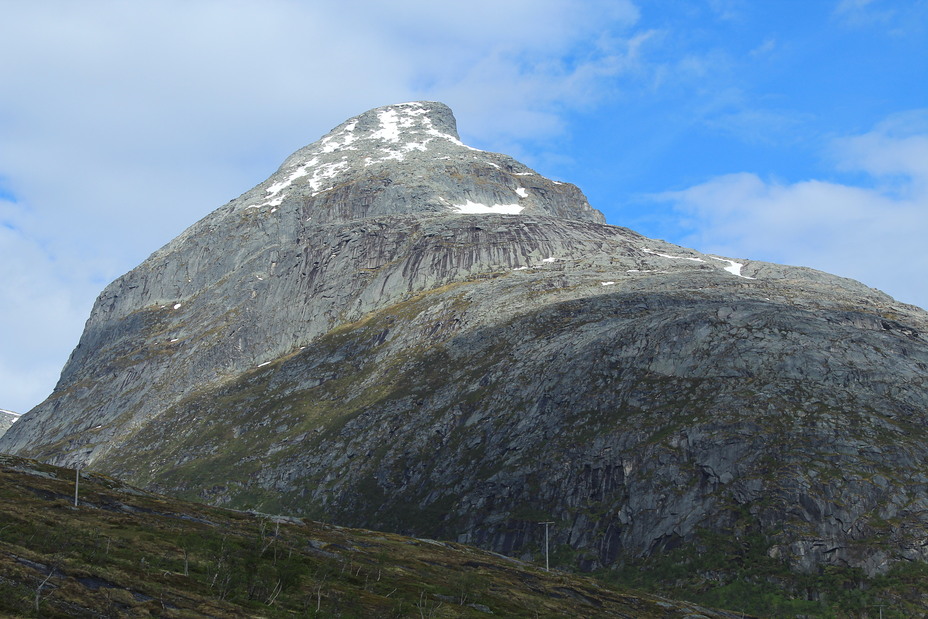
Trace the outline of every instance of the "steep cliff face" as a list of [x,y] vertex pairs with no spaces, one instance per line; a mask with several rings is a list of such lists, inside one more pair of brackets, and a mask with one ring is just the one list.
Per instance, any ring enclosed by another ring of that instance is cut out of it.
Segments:
[[520,247],[507,247],[505,237],[472,250],[479,238],[445,238],[442,225],[422,235],[422,217],[502,212],[603,222],[602,214],[592,209],[576,186],[549,181],[506,156],[474,150],[459,143],[451,110],[438,103],[413,103],[372,110],[342,124],[324,138],[292,155],[270,179],[201,220],[134,270],[108,286],[97,300],[81,339],[63,371],[53,399],[38,408],[45,411],[67,405],[67,415],[31,414],[23,430],[8,438],[5,449],[22,450],[37,434],[62,463],[93,461],[125,436],[160,413],[165,403],[183,396],[193,388],[228,379],[255,365],[284,355],[340,324],[418,292],[495,268],[526,265],[561,241],[547,231]]
[[152,488],[217,503],[313,516],[346,524],[454,539],[517,555],[536,553],[543,536],[538,521],[553,521],[552,542],[571,560],[588,569],[655,553],[695,540],[702,531],[762,534],[771,554],[802,570],[829,563],[879,572],[898,559],[928,559],[928,340],[928,314],[856,282],[811,270],[702,254],[607,225],[573,185],[551,182],[506,156],[473,150],[459,143],[450,109],[436,103],[412,103],[373,110],[344,123],[318,142],[293,154],[269,180],[205,218],[103,292],[53,394],[0,439],[0,449],[63,464],[80,463]]

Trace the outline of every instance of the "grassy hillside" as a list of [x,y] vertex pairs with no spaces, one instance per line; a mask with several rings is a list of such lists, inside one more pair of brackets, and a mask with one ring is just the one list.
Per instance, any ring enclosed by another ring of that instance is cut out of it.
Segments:
[[214,508],[146,493],[94,473],[81,473],[78,508],[74,506],[74,471],[0,454],[0,615],[29,617],[490,617],[742,617],[644,594],[613,591],[588,578],[555,572],[462,545]]

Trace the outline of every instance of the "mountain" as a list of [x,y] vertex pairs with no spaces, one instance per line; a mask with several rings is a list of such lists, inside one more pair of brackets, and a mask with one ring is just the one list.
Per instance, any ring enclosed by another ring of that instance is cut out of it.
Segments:
[[4,409],[0,409],[0,436],[16,422],[19,418],[19,414]]
[[0,615],[11,617],[274,617],[311,616],[368,617],[519,617],[556,616],[735,619],[737,614],[638,593],[612,591],[586,577],[553,572],[468,546],[340,527],[315,522],[211,508],[146,493],[101,475],[81,472],[78,507],[73,506],[74,471],[0,455],[0,512],[4,524],[0,531]]
[[[68,466],[80,464],[149,489],[220,505],[293,515],[471,544],[521,558],[539,558],[546,523],[560,564],[616,571],[668,556],[760,556],[800,574],[836,568],[871,578],[928,559],[928,314],[860,283],[817,271],[697,252],[607,224],[574,185],[552,181],[504,155],[476,150],[460,143],[452,112],[440,103],[419,102],[377,108],[349,120],[315,143],[294,153],[268,180],[207,216],[103,291],[53,393],[0,438],[0,450]],[[705,581],[735,572],[733,562],[698,573]]]

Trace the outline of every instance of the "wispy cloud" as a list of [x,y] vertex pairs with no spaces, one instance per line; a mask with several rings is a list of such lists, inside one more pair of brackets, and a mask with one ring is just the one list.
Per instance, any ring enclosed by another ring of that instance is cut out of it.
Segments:
[[681,191],[661,194],[657,198],[671,203],[678,212],[686,216],[690,231],[688,242],[701,249],[734,256],[803,265],[858,279],[885,290],[904,301],[928,307],[928,282],[923,275],[928,269],[928,255],[922,250],[928,229],[928,111],[921,110],[893,116],[867,133],[834,140],[828,149],[836,156],[835,169],[853,170],[865,174],[858,184],[818,180],[782,182],[747,173],[727,174]]
[[880,123],[871,132],[835,140],[829,151],[842,170],[862,171],[872,176],[882,191],[905,198],[920,199],[928,195],[928,108],[895,114]]
[[777,43],[776,38],[768,37],[759,45],[750,51],[750,56],[763,56],[772,53],[777,47]]
[[921,0],[841,0],[834,8],[833,15],[837,22],[849,28],[877,29],[893,37],[905,37],[924,34],[927,26],[925,21],[928,16],[928,4]]
[[8,224],[10,212],[21,209],[13,203],[0,198],[0,281],[2,285],[3,300],[0,306],[0,390],[5,406],[24,413],[21,403],[35,402],[37,395],[53,386],[83,324],[98,286],[73,281],[68,274],[69,268],[60,262],[17,225]]
[[752,108],[743,103],[708,115],[704,121],[704,125],[717,132],[728,134],[746,143],[755,143],[778,144],[789,143],[799,139],[800,128],[810,120],[809,116],[800,114],[795,111],[758,108]]
[[867,6],[873,4],[874,0],[840,0],[835,8],[835,12],[839,14],[857,12],[865,10]]

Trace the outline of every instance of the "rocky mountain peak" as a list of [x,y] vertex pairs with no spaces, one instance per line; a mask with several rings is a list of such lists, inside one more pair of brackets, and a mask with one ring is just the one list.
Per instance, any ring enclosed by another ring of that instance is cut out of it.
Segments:
[[437,102],[418,101],[385,106],[373,109],[347,120],[321,139],[324,149],[329,152],[342,148],[357,150],[362,143],[368,141],[380,144],[390,144],[409,150],[420,150],[427,149],[428,143],[434,140],[444,140],[461,145],[453,112],[447,105]]
[[0,451],[87,467],[156,489],[215,502],[474,543],[509,555],[528,556],[540,545],[538,521],[555,521],[554,542],[591,570],[697,543],[702,530],[767,538],[764,553],[807,571],[827,562],[879,573],[895,561],[928,560],[928,488],[923,463],[928,460],[928,314],[850,280],[807,269],[699,253],[604,223],[575,186],[546,178],[508,156],[469,148],[458,139],[452,113],[440,103],[413,103],[383,107],[356,116],[290,157],[272,177],[204,218],[102,292],[54,392],[0,438]]
[[[296,152],[283,163],[279,171],[313,167],[341,161],[360,163],[365,167],[391,161],[403,162],[408,154],[416,152],[428,152],[449,144],[465,148],[458,135],[454,116],[449,106],[436,102],[410,102],[376,108],[346,120],[316,142]],[[353,152],[361,157],[359,162],[352,161],[348,155]]]
[[584,196],[575,186],[546,179],[524,165],[505,155],[487,152],[465,145],[458,136],[454,115],[448,106],[435,102],[411,102],[376,108],[347,120],[319,140],[289,156],[273,176],[243,197],[242,210],[274,214],[279,211],[294,213],[318,223],[353,220],[382,215],[518,214],[536,214],[605,223],[603,215],[591,207]]

